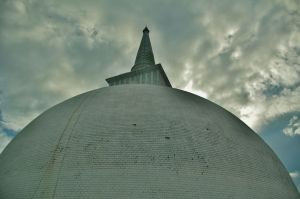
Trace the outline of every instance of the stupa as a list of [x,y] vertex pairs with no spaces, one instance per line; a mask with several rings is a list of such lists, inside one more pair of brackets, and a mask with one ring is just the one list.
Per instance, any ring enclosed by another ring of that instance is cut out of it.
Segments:
[[130,72],[106,79],[109,86],[75,96],[47,110],[25,127],[7,147],[0,156],[0,199],[7,199],[77,199],[81,198],[144,199],[148,198],[181,199],[201,198],[210,199],[300,199],[299,194],[286,169],[268,145],[251,129],[235,116],[221,107],[201,97],[172,87],[162,66],[155,63],[149,36],[149,29],[145,27],[135,62]]

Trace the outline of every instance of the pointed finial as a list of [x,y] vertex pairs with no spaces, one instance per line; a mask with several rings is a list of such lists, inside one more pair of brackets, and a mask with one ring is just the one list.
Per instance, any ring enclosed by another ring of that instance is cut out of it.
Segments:
[[144,30],[143,28],[143,33],[149,33],[149,30],[147,26],[145,26]]
[[136,58],[135,63],[131,70],[137,70],[148,66],[152,66],[155,65],[155,62],[151,44],[149,36],[149,30],[147,26],[145,26],[145,27],[143,30],[143,34],[139,49],[138,50]]

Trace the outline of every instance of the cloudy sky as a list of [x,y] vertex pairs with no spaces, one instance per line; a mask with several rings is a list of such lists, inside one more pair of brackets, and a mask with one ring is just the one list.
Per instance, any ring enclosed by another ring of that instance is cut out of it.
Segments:
[[192,92],[208,99],[222,106],[236,115],[259,134],[273,149],[286,166],[300,191],[300,27],[300,0],[175,0],[129,0],[68,0],[0,0],[0,153],[19,131],[34,118],[54,104],[86,91],[106,86],[105,78],[129,71],[133,64],[144,26],[148,25],[156,62],[162,64],[174,87]]

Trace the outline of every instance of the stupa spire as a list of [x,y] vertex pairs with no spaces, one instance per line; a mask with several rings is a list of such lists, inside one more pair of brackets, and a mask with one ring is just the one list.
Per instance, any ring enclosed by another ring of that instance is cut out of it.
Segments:
[[143,36],[139,47],[135,61],[135,63],[131,70],[131,71],[136,70],[150,66],[155,65],[155,62],[151,44],[149,36],[149,32],[150,32],[147,26],[146,26],[143,31]]
[[149,36],[149,30],[146,25],[143,31],[143,35],[137,54],[134,66],[132,67],[130,72],[125,73],[105,79],[110,86],[114,86],[126,84],[145,84],[172,87],[165,72],[164,72],[163,68],[161,64],[155,64],[153,53]]

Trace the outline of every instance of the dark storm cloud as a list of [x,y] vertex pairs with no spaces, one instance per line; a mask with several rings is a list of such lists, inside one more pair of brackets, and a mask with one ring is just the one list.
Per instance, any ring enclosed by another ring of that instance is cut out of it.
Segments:
[[[14,0],[1,2],[0,59],[1,66],[0,88],[3,92],[2,110],[5,118],[12,123],[15,129],[21,128],[34,117],[52,105],[79,93],[106,85],[105,78],[128,71],[133,64],[141,36],[142,27],[147,24],[150,28],[150,34],[156,62],[162,63],[174,87],[187,88],[193,92],[202,94],[233,112],[254,128],[281,114],[294,110],[300,110],[300,105],[294,101],[300,96],[299,79],[299,32],[300,22],[297,1],[239,1],[235,0],[215,1],[141,1],[137,0],[109,1],[52,1]],[[287,106],[286,100],[294,105]]]
[[40,1],[8,1],[2,2],[3,16],[5,22],[2,23],[0,46],[1,72],[1,88],[3,91],[3,109],[5,117],[10,121],[14,121],[16,128],[21,128],[31,119],[50,106],[73,95],[95,88],[100,87],[105,85],[104,78],[114,73],[114,63],[123,63],[129,65],[129,63],[121,62],[122,55],[125,50],[125,46],[120,42],[112,40],[114,38],[102,38],[101,31],[95,22],[90,24],[81,21],[81,17],[80,13],[69,13],[59,9],[56,5]]

